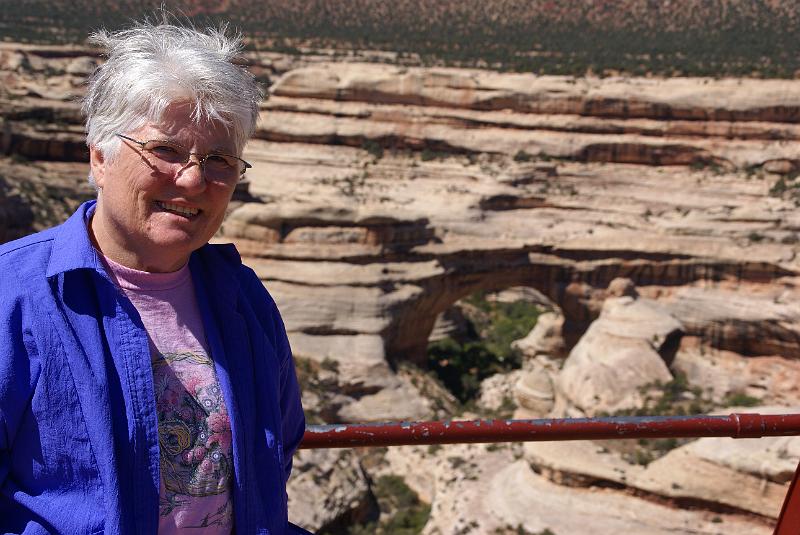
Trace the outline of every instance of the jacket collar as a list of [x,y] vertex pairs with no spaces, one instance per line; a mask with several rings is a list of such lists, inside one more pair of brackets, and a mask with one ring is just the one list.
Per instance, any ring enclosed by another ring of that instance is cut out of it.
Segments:
[[189,267],[196,285],[202,284],[209,289],[213,299],[225,304],[229,307],[234,307],[238,294],[239,282],[237,273],[241,266],[241,259],[238,252],[233,244],[218,244],[214,245],[206,244],[191,254],[189,261]]
[[83,203],[73,215],[64,223],[55,229],[55,234],[50,258],[45,275],[49,278],[62,273],[79,269],[92,269],[98,271],[105,272],[97,252],[90,241],[88,230],[88,222],[94,212],[96,205],[95,199]]

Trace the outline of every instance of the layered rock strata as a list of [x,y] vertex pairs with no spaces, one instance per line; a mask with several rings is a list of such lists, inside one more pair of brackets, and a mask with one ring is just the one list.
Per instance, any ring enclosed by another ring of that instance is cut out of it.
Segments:
[[[271,86],[256,136],[244,156],[254,164],[248,183],[239,187],[217,241],[233,241],[278,301],[302,372],[308,374],[305,401],[314,417],[328,422],[446,417],[456,402],[408,362],[424,366],[426,348],[437,318],[470,293],[526,286],[543,295],[552,311],[518,347],[527,354],[524,369],[486,383],[481,403],[491,409],[513,392],[521,415],[534,416],[633,411],[643,406],[649,388],[683,378],[690,389],[681,394],[720,408],[733,398],[783,406],[800,404],[800,300],[798,248],[800,82],[696,79],[578,79],[451,69],[428,69],[254,54],[249,58],[256,73]],[[577,533],[593,518],[593,533],[767,533],[796,456],[795,444],[760,443],[788,459],[702,440],[678,445],[654,458],[631,460],[625,449],[585,443],[574,456],[552,455],[544,444],[522,448],[452,447],[429,455],[390,450],[386,461],[433,507],[426,533],[454,533],[467,528],[487,533],[517,530]],[[86,154],[76,97],[98,59],[92,50],[24,46],[0,44],[0,153],[1,239],[10,239],[60,220],[81,200],[93,194],[84,177]],[[360,520],[371,514],[370,475],[353,455],[300,456],[292,503],[302,504],[322,478],[334,480],[323,510],[300,504],[302,522],[312,529]]]

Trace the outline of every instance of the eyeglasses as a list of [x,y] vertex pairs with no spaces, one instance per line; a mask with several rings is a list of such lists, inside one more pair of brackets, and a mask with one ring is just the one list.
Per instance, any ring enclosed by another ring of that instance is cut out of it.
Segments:
[[174,174],[179,168],[186,165],[194,155],[202,171],[205,180],[227,184],[238,181],[252,165],[237,156],[216,152],[211,152],[203,155],[191,151],[177,143],[165,140],[158,140],[140,141],[122,134],[116,133],[118,137],[139,145],[143,151],[154,156],[152,163],[160,172]]

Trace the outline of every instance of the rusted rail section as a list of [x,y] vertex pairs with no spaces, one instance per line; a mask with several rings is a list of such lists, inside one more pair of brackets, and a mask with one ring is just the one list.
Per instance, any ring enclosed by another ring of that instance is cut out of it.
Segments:
[[486,443],[528,441],[551,441],[686,437],[715,437],[756,438],[768,436],[781,436],[800,435],[800,414],[767,415],[734,413],[726,416],[710,416],[706,415],[675,417],[619,417],[563,419],[445,421],[318,425],[308,426],[300,447],[305,449],[468,443]]

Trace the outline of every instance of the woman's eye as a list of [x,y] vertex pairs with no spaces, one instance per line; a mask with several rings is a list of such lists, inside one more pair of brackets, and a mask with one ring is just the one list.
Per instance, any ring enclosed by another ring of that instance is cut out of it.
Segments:
[[214,154],[208,154],[205,160],[206,164],[219,168],[228,167],[232,165],[229,158],[222,155]]
[[169,145],[156,145],[150,149],[153,153],[157,155],[172,156],[177,155],[179,151],[176,148]]

